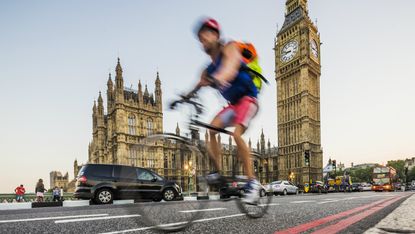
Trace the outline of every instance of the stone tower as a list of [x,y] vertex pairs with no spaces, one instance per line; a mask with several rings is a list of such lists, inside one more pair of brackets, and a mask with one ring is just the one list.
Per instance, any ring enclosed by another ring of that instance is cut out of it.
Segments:
[[[288,179],[289,174],[294,173],[293,182],[302,184],[311,180],[322,180],[322,160],[323,154],[321,146],[320,127],[320,73],[321,69],[320,60],[320,37],[317,27],[310,19],[308,15],[308,11],[307,0],[286,0],[286,7],[285,20],[282,27],[277,33],[275,44],[275,56],[277,91],[277,116],[279,155],[278,165],[279,179]],[[310,154],[310,165],[306,165],[304,158],[306,152]]]
[[93,137],[92,141],[89,145],[89,163],[102,163],[131,165],[152,168],[162,168],[163,160],[162,151],[156,150],[149,155],[139,154],[137,147],[138,141],[148,135],[163,132],[162,94],[159,73],[156,74],[154,95],[150,94],[146,85],[144,93],[143,94],[141,81],[138,82],[138,90],[128,88],[124,86],[123,70],[119,58],[118,58],[115,70],[115,82],[113,82],[110,73],[107,83],[107,111],[105,114],[102,95],[99,91],[98,104],[94,102],[92,118],[93,118]]

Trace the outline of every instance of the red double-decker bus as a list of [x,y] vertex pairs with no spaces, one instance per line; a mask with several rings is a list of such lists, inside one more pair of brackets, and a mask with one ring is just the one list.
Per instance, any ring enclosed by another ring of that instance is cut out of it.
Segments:
[[395,190],[393,182],[394,183],[396,179],[396,171],[393,167],[383,166],[373,167],[373,177],[372,191],[393,191]]

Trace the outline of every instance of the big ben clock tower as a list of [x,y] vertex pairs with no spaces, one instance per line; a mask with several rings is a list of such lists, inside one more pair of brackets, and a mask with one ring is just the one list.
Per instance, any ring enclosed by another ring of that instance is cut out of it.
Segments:
[[276,79],[277,85],[277,116],[279,156],[278,165],[279,179],[288,179],[294,182],[303,184],[310,181],[322,180],[322,160],[323,154],[321,146],[320,113],[320,75],[321,71],[320,58],[320,37],[317,28],[309,18],[308,13],[307,0],[287,0],[284,24],[277,34],[275,46]]

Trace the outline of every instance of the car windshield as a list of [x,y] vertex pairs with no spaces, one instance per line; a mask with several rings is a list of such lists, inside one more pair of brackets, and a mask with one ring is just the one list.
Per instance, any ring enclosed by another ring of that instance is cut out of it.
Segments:
[[281,184],[282,181],[274,181],[276,182],[272,182],[272,184]]

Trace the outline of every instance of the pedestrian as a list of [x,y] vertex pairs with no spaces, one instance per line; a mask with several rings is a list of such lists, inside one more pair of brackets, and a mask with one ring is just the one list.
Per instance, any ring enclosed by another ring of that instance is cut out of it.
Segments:
[[63,200],[64,192],[63,188],[61,185],[60,192],[60,200],[63,201],[64,199]]
[[47,191],[44,187],[43,180],[41,179],[40,178],[36,185],[35,191],[36,195],[36,201],[39,202],[43,202],[44,200],[44,192]]
[[15,189],[16,199],[17,202],[21,202],[25,201],[23,199],[23,197],[26,191],[25,190],[24,186],[22,184]]
[[61,194],[60,189],[56,186],[55,186],[52,192],[53,196],[53,200],[54,202],[59,201],[60,201]]

